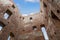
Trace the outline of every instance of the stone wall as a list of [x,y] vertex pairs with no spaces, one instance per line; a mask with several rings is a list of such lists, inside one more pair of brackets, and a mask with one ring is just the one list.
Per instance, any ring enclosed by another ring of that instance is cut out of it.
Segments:
[[41,6],[42,10],[41,11],[45,14],[46,14],[48,18],[46,19],[48,19],[47,24],[48,22],[46,29],[47,27],[46,31],[47,30],[49,36],[49,40],[60,40],[59,36],[60,38],[60,24],[59,26],[60,22],[60,13],[59,15],[60,11],[60,4],[59,6],[60,2],[59,4],[60,0],[41,0],[41,2],[42,8]]
[[[59,0],[40,0],[40,5],[41,3],[40,7],[41,6],[40,10],[41,8],[40,13],[30,15],[26,16],[22,16],[19,12],[18,8],[16,6],[13,2],[13,0],[3,0],[5,1],[0,0],[0,25],[2,28],[2,30],[0,30],[0,40],[7,40],[10,35],[10,40],[45,40],[44,37],[44,36],[41,30],[42,27],[45,27],[48,34],[49,40],[60,40],[60,24],[59,26],[60,22],[60,14],[59,16],[60,10],[60,4],[59,6],[60,2]],[[5,15],[8,15],[6,19],[5,16]]]

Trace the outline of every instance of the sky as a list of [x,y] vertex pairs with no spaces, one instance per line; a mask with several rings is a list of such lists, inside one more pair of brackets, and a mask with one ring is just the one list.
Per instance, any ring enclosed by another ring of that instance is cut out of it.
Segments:
[[25,14],[36,13],[40,11],[40,3],[39,2],[41,1],[37,0],[14,0],[14,2],[17,6],[20,12],[20,13]]

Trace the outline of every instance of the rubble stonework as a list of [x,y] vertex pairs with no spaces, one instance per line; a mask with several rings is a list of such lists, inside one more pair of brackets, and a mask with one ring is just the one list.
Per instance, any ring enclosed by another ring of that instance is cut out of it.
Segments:
[[[5,1],[0,0],[0,25],[2,28],[2,30],[0,30],[0,40],[8,40],[9,35],[10,36],[10,40],[45,40],[44,36],[41,30],[42,27],[45,27],[48,35],[49,40],[60,40],[60,6],[59,3],[60,5],[60,0],[40,0],[40,5],[41,3],[40,8],[41,6],[40,11],[40,13],[30,15],[26,16],[22,16],[19,12],[18,8],[17,7],[13,2],[13,0],[3,0]],[[6,14],[9,15],[8,18],[5,18],[4,14],[5,16]]]

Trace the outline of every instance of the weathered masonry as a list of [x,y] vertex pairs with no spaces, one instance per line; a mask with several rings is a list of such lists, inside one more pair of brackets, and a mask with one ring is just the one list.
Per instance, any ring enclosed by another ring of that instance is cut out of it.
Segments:
[[[41,10],[40,10],[40,13],[37,14],[29,15],[29,16],[22,16],[22,14],[20,14],[18,9],[14,3],[13,0],[5,0],[3,1],[3,0],[0,0],[0,40],[8,40],[9,38],[10,40],[60,40],[60,0],[40,0],[40,3],[41,5],[40,6],[42,7],[40,8]],[[45,32],[46,34],[44,34],[44,31],[43,30],[45,30]],[[47,36],[45,37],[45,35]],[[47,38],[46,38],[47,37]]]

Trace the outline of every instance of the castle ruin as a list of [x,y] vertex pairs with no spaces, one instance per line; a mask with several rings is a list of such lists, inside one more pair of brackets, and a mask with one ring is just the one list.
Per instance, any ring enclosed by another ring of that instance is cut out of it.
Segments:
[[[10,35],[10,40],[46,40],[44,37],[43,33],[42,33],[41,29],[43,26],[46,30],[49,38],[49,40],[60,40],[60,13],[59,15],[60,11],[60,0],[40,0],[40,5],[41,3],[40,7],[41,7],[40,13],[26,16],[22,16],[22,14],[20,14],[18,9],[14,2],[12,1],[14,0],[0,0],[0,27],[2,27],[2,29],[0,31],[0,40],[7,40]],[[4,16],[8,15],[7,18]]]

